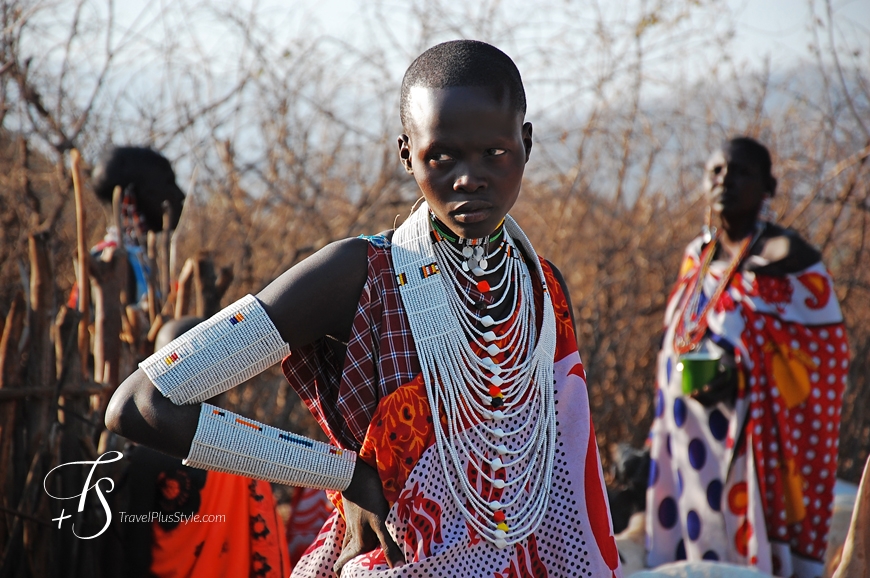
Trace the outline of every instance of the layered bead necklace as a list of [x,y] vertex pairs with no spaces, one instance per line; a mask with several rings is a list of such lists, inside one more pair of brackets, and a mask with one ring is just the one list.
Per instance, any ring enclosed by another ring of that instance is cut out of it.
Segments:
[[[516,244],[532,256],[536,253],[520,228],[508,215],[500,228],[487,239],[458,239],[431,217],[427,206],[422,206],[394,233],[392,255],[401,295],[408,316],[426,387],[433,423],[437,455],[445,475],[451,497],[471,528],[486,540],[500,548],[522,541],[540,525],[548,506],[555,448],[556,424],[553,397],[553,359],[556,341],[555,318],[547,286],[543,286],[543,315],[540,336],[535,336],[536,320],[532,277]],[[479,299],[468,294],[469,284],[484,296]],[[543,272],[536,259],[537,278],[543,281]],[[478,482],[470,480],[466,468],[475,472]]]

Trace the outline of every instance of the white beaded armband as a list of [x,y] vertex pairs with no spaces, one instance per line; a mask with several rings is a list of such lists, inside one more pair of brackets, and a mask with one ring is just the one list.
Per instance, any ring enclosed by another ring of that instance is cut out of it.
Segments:
[[343,491],[349,486],[356,462],[356,453],[277,429],[240,416],[229,411],[203,403],[196,431],[189,454],[183,463],[192,467],[242,475],[273,482],[296,486]]
[[289,348],[257,299],[251,295],[247,295],[168,344],[142,362],[140,366],[163,395],[178,405],[200,402],[222,393],[260,373],[289,354]]

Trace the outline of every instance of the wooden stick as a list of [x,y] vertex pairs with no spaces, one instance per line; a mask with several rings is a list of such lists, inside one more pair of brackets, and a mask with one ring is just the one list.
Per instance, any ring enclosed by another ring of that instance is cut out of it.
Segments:
[[154,323],[150,327],[146,337],[147,341],[151,343],[155,341],[157,334],[164,323],[164,319],[162,313],[155,318]]
[[[177,257],[178,245],[189,228],[188,222],[191,217],[185,218],[185,215],[190,213],[190,208],[186,213],[182,207],[176,227],[172,232],[170,241],[169,262],[169,274],[170,284],[177,279],[176,272],[178,268],[177,261]],[[192,195],[195,189],[198,170],[198,166],[195,164],[191,174],[188,189],[188,195]]]
[[0,389],[19,386],[21,378],[21,370],[19,366],[18,348],[26,316],[25,309],[26,305],[23,292],[19,290],[14,297],[5,323],[4,330],[0,339]]
[[155,231],[147,231],[147,249],[146,254],[147,258],[148,272],[146,279],[149,322],[153,323],[159,308],[156,283],[157,273],[155,270],[157,264],[156,255],[157,238]]
[[191,292],[193,288],[193,279],[197,262],[192,258],[188,258],[185,263],[179,276],[176,296],[175,309],[175,319],[180,318],[186,314],[191,300]]
[[160,246],[158,267],[160,283],[160,293],[164,301],[168,299],[171,289],[170,254],[170,241],[172,233],[170,229],[171,224],[174,217],[171,204],[165,200],[162,205],[163,213],[163,229],[160,239]]
[[[30,305],[28,314],[29,339],[27,369],[27,386],[38,388],[53,387],[56,383],[55,350],[51,340],[51,335],[55,306],[55,286],[49,258],[49,234],[45,232],[28,236],[30,268]],[[28,405],[27,417],[24,425],[29,433],[29,447],[33,447],[36,437],[43,434],[48,428],[51,421],[51,406],[43,399]]]
[[[91,262],[91,272],[94,282],[95,325],[94,358],[95,363],[94,378],[97,382],[116,387],[119,383],[120,340],[122,311],[121,298],[122,289],[126,284],[127,263],[126,250],[122,241],[117,246],[105,249],[99,259]],[[113,206],[117,225],[120,221],[121,187],[114,187]]]
[[[86,217],[83,196],[82,162],[80,154],[76,149],[72,149],[70,154],[71,160],[76,212],[78,271],[77,283],[79,300],[78,309],[81,314],[78,331],[78,346],[80,357],[82,376],[85,380],[89,380],[88,359],[90,344],[89,328],[90,314],[90,301],[89,258],[86,236]],[[120,238],[121,232],[119,227],[118,232]]]
[[[0,394],[11,392],[28,391],[20,387],[21,375],[18,348],[26,317],[24,296],[22,291],[18,291],[13,300],[0,341]],[[13,458],[14,436],[16,425],[16,402],[0,405],[0,500],[4,503],[14,495],[15,472],[15,463]],[[0,516],[0,543],[9,541],[15,520],[7,516]]]

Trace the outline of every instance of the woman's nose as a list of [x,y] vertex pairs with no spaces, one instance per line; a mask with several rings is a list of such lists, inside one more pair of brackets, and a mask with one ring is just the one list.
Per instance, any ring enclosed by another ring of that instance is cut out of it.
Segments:
[[457,191],[474,192],[486,186],[486,180],[478,175],[470,166],[466,165],[460,170],[454,182],[453,189]]

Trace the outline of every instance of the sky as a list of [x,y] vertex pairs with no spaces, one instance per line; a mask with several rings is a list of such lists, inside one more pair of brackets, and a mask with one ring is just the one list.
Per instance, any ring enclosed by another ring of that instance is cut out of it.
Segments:
[[[356,85],[340,84],[337,91],[348,101],[348,122],[362,131],[371,118],[353,113],[367,102],[383,102],[382,94],[369,90],[373,83],[396,89],[409,62],[432,42],[480,34],[516,59],[529,95],[529,116],[539,121],[552,120],[568,130],[582,122],[588,99],[622,100],[631,78],[634,25],[639,6],[663,6],[662,15],[674,17],[683,7],[701,3],[678,26],[653,29],[646,46],[644,100],[672,96],[676,86],[723,79],[712,71],[721,60],[723,52],[709,48],[736,22],[730,53],[740,74],[769,65],[773,74],[815,59],[808,47],[813,41],[809,1],[801,0],[549,0],[546,5],[559,10],[543,10],[543,0],[484,0],[461,4],[451,0],[223,0],[152,1],[144,0],[110,0],[115,10],[117,46],[125,46],[124,64],[116,63],[103,91],[110,96],[103,104],[118,112],[115,126],[125,127],[125,114],[171,107],[174,100],[201,89],[214,99],[255,66],[268,69],[264,73],[292,79],[290,86],[305,91],[305,78],[293,76],[292,58],[275,57],[283,50],[306,50],[305,42],[323,38],[332,50],[357,49],[353,58],[330,61],[317,55],[316,65],[344,80],[356,81]],[[863,48],[863,55],[854,61],[864,68],[870,59],[870,0],[830,0],[837,24],[834,40]],[[33,68],[58,66],[71,15],[57,10],[55,28],[38,29],[30,39],[36,61]],[[228,21],[234,17],[243,20],[254,5],[268,31],[263,49],[270,52],[266,63],[242,43],[240,30]],[[81,26],[91,25],[92,44],[83,43],[72,65],[99,71],[103,18],[82,18]],[[373,43],[390,48],[379,52],[386,61],[383,66],[362,66],[369,76],[361,80],[355,77],[354,58],[363,58]],[[616,48],[608,52],[598,35],[596,8],[604,15],[605,31]],[[596,82],[615,70],[623,84],[612,83],[607,93],[595,93]],[[93,86],[70,80],[65,88],[86,99]],[[86,0],[92,11],[104,10],[108,0]],[[203,61],[217,64],[208,71],[200,70]],[[179,151],[196,147],[196,143],[178,144]],[[825,0],[815,0],[816,10],[823,10]],[[204,77],[198,86],[184,80]],[[390,102],[389,122],[397,120]],[[51,15],[51,4],[48,0],[42,6]],[[251,122],[239,114],[237,123]],[[141,125],[133,136],[141,139]],[[816,14],[826,22],[827,14]]]
[[[752,61],[768,56],[776,63],[786,64],[811,57],[808,46],[812,39],[807,25],[810,8],[807,2],[802,0],[722,0],[738,16],[737,45],[740,55]],[[319,23],[338,36],[352,39],[359,36],[358,24],[359,8],[355,0],[298,0],[295,5],[318,19]],[[866,34],[870,32],[870,0],[832,0],[832,9],[845,21],[851,22]],[[400,18],[403,3],[394,1],[396,11],[390,16]],[[534,0],[525,0],[524,4],[534,7]]]
[[[745,58],[755,60],[764,55],[769,55],[774,62],[784,64],[811,57],[808,46],[812,39],[807,27],[809,8],[806,3],[798,0],[729,0],[728,4],[737,11],[739,24],[736,44]],[[865,34],[870,32],[870,0],[832,0],[832,9],[837,12],[841,22],[850,22],[854,24],[856,31],[863,30]]]

